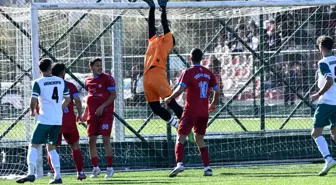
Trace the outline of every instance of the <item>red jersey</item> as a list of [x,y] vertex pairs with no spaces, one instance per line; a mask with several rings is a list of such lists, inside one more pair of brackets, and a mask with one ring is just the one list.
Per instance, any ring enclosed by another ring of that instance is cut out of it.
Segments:
[[179,80],[179,85],[182,85],[186,90],[186,101],[184,109],[185,112],[205,115],[208,115],[209,99],[211,86],[214,89],[219,88],[218,83],[217,85],[216,79],[212,72],[206,68],[200,65],[194,65],[183,72]]
[[70,128],[76,127],[76,116],[74,112],[74,105],[73,98],[75,97],[79,97],[79,95],[78,91],[76,87],[73,83],[66,81],[65,80],[66,85],[68,88],[70,92],[70,103],[69,103],[67,108],[63,110],[62,127],[62,133],[63,133],[72,129]]
[[[90,111],[91,110],[96,109],[106,101],[110,95],[109,91],[111,90],[115,90],[115,82],[114,78],[110,75],[103,72],[100,76],[96,77],[91,76],[86,78],[85,81],[85,86],[86,86],[88,90],[87,105]],[[114,102],[112,102],[109,106],[105,108],[108,112],[113,112],[114,106]]]

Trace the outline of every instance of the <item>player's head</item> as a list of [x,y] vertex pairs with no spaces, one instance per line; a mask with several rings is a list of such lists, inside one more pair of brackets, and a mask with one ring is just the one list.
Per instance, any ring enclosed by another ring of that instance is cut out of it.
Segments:
[[318,38],[317,43],[319,47],[320,52],[323,54],[327,53],[331,53],[333,48],[334,43],[333,39],[329,36],[327,36],[323,35]]
[[59,63],[55,63],[52,67],[52,74],[53,76],[57,76],[63,78],[64,80],[65,75],[65,71],[66,67],[65,64]]
[[89,63],[90,69],[94,75],[100,75],[102,72],[102,59],[100,58],[96,58],[92,59]]
[[190,56],[190,60],[191,60],[193,64],[200,64],[203,58],[203,54],[202,50],[198,48],[195,48],[191,51]]
[[53,61],[49,58],[45,58],[39,61],[39,68],[41,72],[45,75],[51,75],[51,68]]

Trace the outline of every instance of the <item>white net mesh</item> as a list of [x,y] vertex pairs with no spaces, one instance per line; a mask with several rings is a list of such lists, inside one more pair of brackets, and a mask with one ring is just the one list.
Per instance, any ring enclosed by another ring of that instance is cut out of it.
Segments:
[[[221,103],[218,107],[222,110],[214,120],[210,119],[207,137],[212,161],[216,163],[269,160],[275,161],[297,159],[311,160],[319,155],[309,136],[310,121],[314,106],[307,103],[296,109],[302,98],[313,85],[316,68],[315,62],[320,58],[315,46],[315,39],[322,34],[328,34],[335,37],[335,10],[333,6],[319,7],[286,7],[234,8],[168,9],[168,18],[177,43],[169,58],[169,79],[173,87],[182,70],[188,66],[187,58],[190,50],[197,47],[205,51],[204,65],[210,68],[215,74],[221,86]],[[150,118],[151,112],[146,103],[142,86],[143,57],[147,47],[147,9],[129,10],[119,16],[123,10],[77,10],[39,11],[39,37],[41,46],[47,49],[62,36],[66,34],[50,51],[51,55],[68,66],[72,74],[82,82],[89,74],[88,61],[93,57],[102,56],[104,71],[112,74],[117,81],[118,95],[116,102],[116,114],[143,137],[148,143],[144,142],[115,118],[113,133],[115,166],[122,168],[143,168],[166,167],[173,164],[173,143],[165,123],[155,116]],[[9,58],[11,57],[26,70],[31,67],[30,40],[4,16],[0,18],[1,28],[1,49],[5,50],[9,57],[1,53],[1,94],[24,72]],[[0,148],[6,155],[5,162],[0,163],[0,175],[19,174],[26,170],[26,150],[31,132],[30,117],[25,117],[0,140]],[[2,108],[0,134],[7,129],[27,106],[30,93],[30,77],[25,77],[1,99]],[[2,8],[20,27],[30,33],[29,10],[25,8]],[[74,170],[70,149],[63,143],[59,150],[62,162],[62,170]],[[82,150],[85,156],[85,168],[91,168],[85,127],[79,126]],[[198,151],[194,144],[186,144],[186,152],[185,163],[194,164],[198,161]],[[75,83],[83,100],[87,93],[83,87],[68,75],[66,79]],[[257,74],[250,83],[246,84],[253,75],[262,65],[261,59],[265,60],[264,75]],[[99,155],[101,164],[105,163],[103,144],[99,141]],[[160,12],[157,8],[156,15],[158,30],[160,30]],[[239,90],[245,86],[229,106],[225,106]],[[292,110],[296,110],[287,123],[285,121]],[[182,95],[177,101],[183,106],[184,100]],[[19,96],[21,105],[17,105],[15,96]],[[257,53],[254,56],[246,45]],[[88,0],[71,3],[94,2]],[[261,26],[260,15],[264,15]],[[68,1],[47,1],[53,3]],[[5,103],[6,96],[11,103]],[[261,114],[267,118],[263,122]],[[40,55],[45,55],[40,49]],[[151,121],[146,122],[149,116]],[[79,23],[72,27],[75,22]]]

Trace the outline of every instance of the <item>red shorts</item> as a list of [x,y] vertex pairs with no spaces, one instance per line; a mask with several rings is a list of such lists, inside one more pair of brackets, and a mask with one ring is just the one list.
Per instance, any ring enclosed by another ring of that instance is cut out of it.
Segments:
[[87,122],[88,127],[87,128],[87,134],[88,136],[92,136],[96,135],[96,136],[100,135],[105,136],[110,136],[111,134],[113,122],[113,113],[105,112],[104,112],[102,116],[97,116],[89,117],[88,121]]
[[194,133],[196,133],[200,135],[205,135],[208,121],[208,116],[202,116],[189,113],[190,114],[183,112],[185,113],[183,113],[178,126],[178,134],[183,135],[188,135],[191,131],[192,128],[194,128]]
[[64,138],[67,143],[68,144],[70,145],[75,143],[78,142],[80,137],[79,134],[77,127],[76,128],[76,129],[69,130],[69,132],[61,133],[59,135],[58,139],[56,143],[56,146],[60,146],[62,141],[62,134]]

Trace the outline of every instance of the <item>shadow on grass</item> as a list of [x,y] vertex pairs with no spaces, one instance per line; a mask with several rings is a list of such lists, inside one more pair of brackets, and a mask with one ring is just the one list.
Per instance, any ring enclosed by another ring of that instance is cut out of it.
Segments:
[[[318,177],[318,172],[311,171],[313,172],[287,172],[283,173],[265,172],[247,173],[223,173],[219,174],[222,176],[234,176],[251,177],[307,177],[314,176]],[[332,174],[334,173],[329,173]]]
[[105,182],[100,181],[99,184],[170,184],[175,182],[169,181],[156,180],[140,179],[133,179],[135,180],[131,179],[108,179],[110,180],[105,180]]

